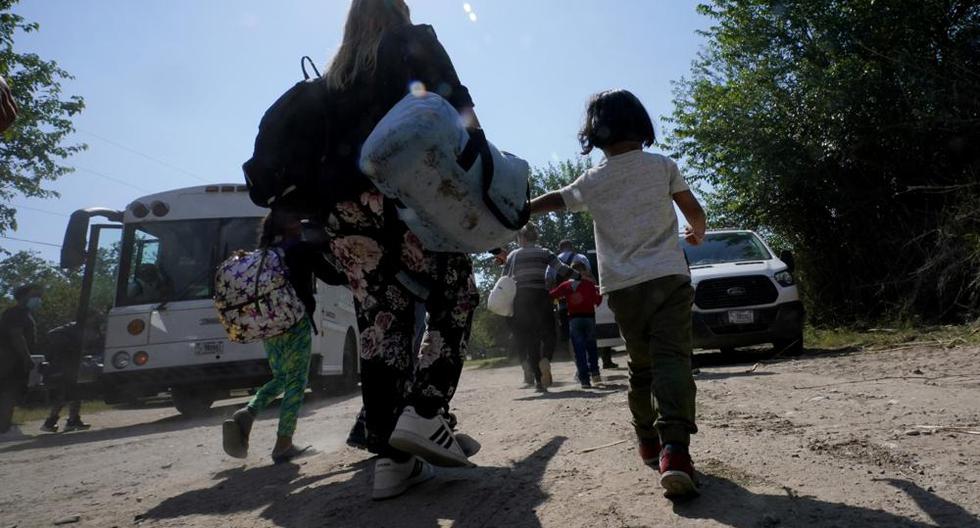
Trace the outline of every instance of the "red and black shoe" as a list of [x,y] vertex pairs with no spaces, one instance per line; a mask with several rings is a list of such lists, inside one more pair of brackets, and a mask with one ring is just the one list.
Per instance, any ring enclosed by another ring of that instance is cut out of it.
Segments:
[[699,491],[694,479],[694,469],[691,457],[686,446],[674,444],[666,444],[661,452],[659,464],[659,468],[661,475],[661,484],[664,489],[664,496],[672,500],[682,499],[697,496]]
[[646,439],[640,438],[639,440],[638,451],[643,463],[648,466],[655,469],[659,469],[659,463],[662,446],[659,439]]

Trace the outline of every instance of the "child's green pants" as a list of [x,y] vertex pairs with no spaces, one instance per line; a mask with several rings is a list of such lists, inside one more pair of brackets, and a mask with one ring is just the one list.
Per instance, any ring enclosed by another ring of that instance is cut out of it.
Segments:
[[304,318],[283,334],[267,339],[263,343],[274,378],[261,387],[248,404],[249,408],[256,414],[264,409],[282,393],[278,431],[278,436],[292,436],[295,430],[298,416],[302,403],[308,377],[311,354],[311,327],[308,316]]

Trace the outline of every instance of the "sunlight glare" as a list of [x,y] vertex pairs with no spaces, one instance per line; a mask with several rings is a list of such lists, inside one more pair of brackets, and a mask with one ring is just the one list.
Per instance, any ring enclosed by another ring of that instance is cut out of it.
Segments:
[[464,3],[463,6],[463,10],[467,13],[471,13],[472,11],[472,6],[468,3]]
[[477,16],[475,12],[471,12],[469,15],[469,17],[470,21],[475,22],[477,21]]

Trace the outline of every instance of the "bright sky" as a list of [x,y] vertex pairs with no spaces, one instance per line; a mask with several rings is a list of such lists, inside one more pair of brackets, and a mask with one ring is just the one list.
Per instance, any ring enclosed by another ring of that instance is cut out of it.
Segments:
[[[257,124],[266,107],[301,77],[299,57],[309,54],[322,69],[339,45],[348,3],[344,0],[208,0],[133,1],[129,0],[27,0],[13,10],[41,26],[38,33],[15,36],[15,48],[53,59],[77,78],[63,84],[64,93],[84,96],[87,108],[76,120],[77,140],[89,144],[89,150],[68,160],[78,171],[50,185],[62,197],[50,200],[14,199],[18,212],[19,229],[8,236],[60,245],[68,215],[76,209],[93,206],[121,208],[143,194],[211,182],[243,182],[240,165],[250,156]],[[433,25],[475,101],[477,113],[492,142],[538,166],[577,155],[576,135],[589,94],[602,89],[626,88],[637,94],[655,119],[671,114],[671,82],[686,75],[703,39],[695,33],[710,23],[695,12],[696,0],[538,0],[409,0],[415,22]],[[59,248],[0,239],[0,247],[9,250],[31,249],[56,262]]]

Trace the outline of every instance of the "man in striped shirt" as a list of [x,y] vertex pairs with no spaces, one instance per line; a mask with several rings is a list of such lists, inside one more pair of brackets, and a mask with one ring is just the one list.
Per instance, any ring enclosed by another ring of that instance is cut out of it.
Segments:
[[538,392],[546,392],[546,387],[551,384],[550,362],[556,342],[555,324],[553,314],[553,303],[550,297],[546,279],[547,269],[551,266],[558,270],[557,279],[564,280],[574,273],[569,267],[560,262],[556,255],[547,249],[537,246],[538,234],[533,225],[529,224],[518,235],[519,248],[508,254],[505,271],[514,278],[517,285],[517,292],[514,303],[513,330],[519,356],[530,373]]

